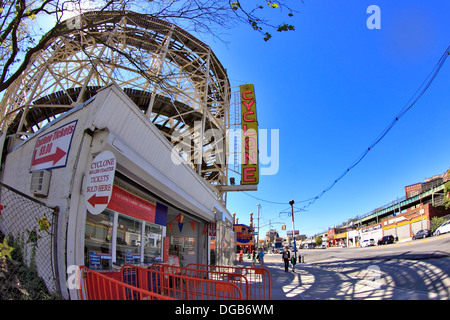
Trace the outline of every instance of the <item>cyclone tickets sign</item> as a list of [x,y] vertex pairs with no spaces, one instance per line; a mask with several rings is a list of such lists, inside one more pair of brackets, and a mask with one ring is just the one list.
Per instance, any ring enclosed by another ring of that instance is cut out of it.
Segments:
[[91,214],[96,215],[105,210],[109,203],[111,197],[116,166],[116,159],[114,155],[111,151],[103,151],[94,158],[88,169],[87,182],[85,192],[85,202],[87,209]]
[[47,133],[39,137],[36,142],[33,152],[30,172],[42,170],[48,170],[56,168],[65,167],[67,163],[68,155],[75,130],[77,122],[76,120],[69,123]]

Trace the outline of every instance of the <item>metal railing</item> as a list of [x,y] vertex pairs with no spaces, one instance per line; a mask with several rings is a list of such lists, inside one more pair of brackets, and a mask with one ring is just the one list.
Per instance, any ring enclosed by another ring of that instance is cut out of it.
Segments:
[[81,265],[79,278],[80,280],[80,287],[79,291],[81,300],[174,300],[173,298],[138,288],[134,286],[124,283],[112,278],[108,277]]
[[272,281],[270,273],[267,269],[263,268],[236,267],[232,266],[222,266],[199,264],[188,264],[185,268],[213,272],[221,272],[230,274],[235,275],[241,275],[245,277],[248,281],[249,291],[247,298],[249,300],[271,300],[271,293]]
[[183,300],[243,300],[242,292],[236,284],[228,282],[190,277],[179,274],[160,271],[150,269],[131,265],[125,265],[120,269],[123,276],[123,281],[128,284],[144,290],[156,293],[171,298]]
[[252,296],[255,297],[256,295],[251,292],[251,287],[249,282],[246,277],[241,274],[219,271],[203,270],[195,268],[191,268],[169,265],[161,263],[156,263],[149,266],[153,270],[162,271],[166,273],[177,274],[193,278],[200,279],[205,279],[221,281],[230,282],[238,286],[242,293],[244,300],[249,300]]

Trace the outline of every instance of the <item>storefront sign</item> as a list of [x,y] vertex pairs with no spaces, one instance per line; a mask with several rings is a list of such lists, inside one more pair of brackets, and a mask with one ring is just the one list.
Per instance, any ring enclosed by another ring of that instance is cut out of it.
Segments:
[[361,232],[364,233],[374,231],[380,229],[381,229],[381,225],[379,224],[377,225],[376,225],[362,229]]
[[253,229],[247,226],[243,225],[234,225],[233,229],[236,234],[237,245],[246,245],[251,244],[253,243],[253,239],[256,234]]
[[137,260],[140,260],[140,255],[139,253],[135,253],[134,250],[128,250],[130,249],[126,250],[126,263],[133,263]]
[[334,237],[334,239],[342,239],[347,238],[347,232],[343,232],[345,233],[336,234]]
[[113,185],[111,199],[106,207],[114,211],[142,220],[152,223],[155,223],[156,209],[156,205],[145,200],[118,187],[119,186]]
[[242,245],[249,244],[253,242],[253,236],[254,235],[250,234],[237,233],[237,243],[238,245]]
[[66,166],[69,152],[77,121],[75,120],[44,135],[38,138],[34,149],[30,171],[47,170]]
[[256,110],[256,104],[254,88],[252,84],[240,85],[241,108],[242,150],[241,179],[241,184],[258,184],[259,180],[258,144],[258,134]]
[[87,209],[91,214],[96,215],[106,209],[111,198],[116,165],[116,160],[114,154],[109,151],[104,151],[95,157],[90,166],[87,178],[87,184],[85,192],[85,201]]
[[101,260],[112,260],[112,257],[110,253],[105,253],[93,251],[90,251],[89,254],[89,267],[93,269],[101,269]]

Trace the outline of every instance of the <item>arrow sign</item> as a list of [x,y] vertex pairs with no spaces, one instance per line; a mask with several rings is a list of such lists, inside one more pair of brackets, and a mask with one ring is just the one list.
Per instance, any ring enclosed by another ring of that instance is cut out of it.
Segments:
[[73,136],[76,128],[77,120],[75,120],[42,135],[38,137],[33,151],[30,169],[31,172],[41,170],[47,170],[66,166]]
[[87,201],[94,207],[97,205],[107,205],[109,201],[109,197],[107,196],[97,196],[95,192]]
[[100,214],[104,210],[106,209],[111,198],[116,165],[116,160],[114,154],[110,151],[103,151],[95,157],[88,168],[87,180],[87,184],[85,188],[85,202],[87,210],[94,215]]
[[63,150],[58,147],[56,147],[56,151],[53,153],[40,158],[36,159],[36,155],[38,150],[35,150],[34,157],[33,156],[32,166],[34,166],[45,163],[49,162],[53,162],[52,165],[53,166],[63,158],[67,153]]

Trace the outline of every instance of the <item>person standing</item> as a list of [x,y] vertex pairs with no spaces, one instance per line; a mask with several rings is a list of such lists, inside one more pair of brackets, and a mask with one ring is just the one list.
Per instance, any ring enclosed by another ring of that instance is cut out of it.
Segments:
[[287,246],[285,250],[282,254],[282,260],[284,261],[285,271],[286,272],[288,272],[290,257],[290,252],[288,247]]
[[260,248],[260,252],[258,254],[259,262],[261,263],[261,267],[264,267],[264,256],[265,254],[262,248]]

